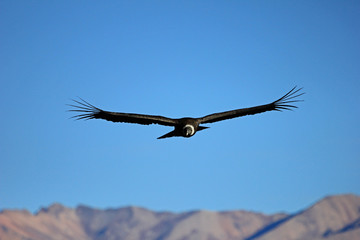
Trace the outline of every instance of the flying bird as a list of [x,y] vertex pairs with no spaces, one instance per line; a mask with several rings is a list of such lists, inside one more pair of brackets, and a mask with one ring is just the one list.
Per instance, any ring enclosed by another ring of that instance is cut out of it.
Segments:
[[158,139],[173,137],[184,137],[188,138],[193,136],[196,132],[209,128],[201,125],[244,116],[248,115],[252,115],[269,111],[274,111],[291,110],[298,107],[291,104],[301,101],[297,98],[304,94],[301,89],[295,86],[282,97],[268,104],[248,108],[244,108],[206,115],[202,117],[196,118],[187,117],[183,118],[170,118],[162,116],[131,113],[114,112],[106,111],[94,106],[82,99],[78,100],[73,100],[76,105],[68,104],[75,109],[68,110],[79,113],[71,118],[79,119],[103,119],[109,121],[116,122],[133,123],[145,125],[156,124],[167,126],[174,127],[174,130],[162,136],[158,137]]

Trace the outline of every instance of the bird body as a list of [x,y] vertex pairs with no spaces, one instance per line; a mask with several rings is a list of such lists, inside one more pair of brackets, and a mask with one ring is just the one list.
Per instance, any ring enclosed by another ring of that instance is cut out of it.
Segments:
[[248,108],[244,108],[222,112],[210,114],[203,117],[193,118],[188,117],[175,119],[156,115],[150,115],[130,113],[113,112],[105,111],[92,105],[84,100],[80,98],[81,101],[77,100],[72,100],[79,105],[68,105],[75,108],[75,109],[68,110],[80,113],[72,117],[78,119],[102,119],[114,122],[121,122],[141,124],[145,125],[154,124],[158,124],[166,126],[173,126],[174,130],[162,136],[158,137],[158,139],[173,137],[179,137],[179,136],[188,138],[193,136],[198,131],[204,130],[209,127],[199,125],[204,124],[211,123],[243,116],[256,114],[268,111],[274,111],[291,110],[298,107],[290,104],[301,101],[296,98],[304,94],[300,92],[303,89],[294,87],[285,95],[272,103]]
[[199,126],[200,123],[198,119],[196,118],[190,118],[189,117],[185,118],[176,119],[177,121],[177,125],[176,125],[174,130],[162,136],[158,137],[158,139],[166,138],[169,137],[173,137],[178,136],[187,137],[187,138],[192,136],[198,131],[208,128],[208,127],[203,126]]

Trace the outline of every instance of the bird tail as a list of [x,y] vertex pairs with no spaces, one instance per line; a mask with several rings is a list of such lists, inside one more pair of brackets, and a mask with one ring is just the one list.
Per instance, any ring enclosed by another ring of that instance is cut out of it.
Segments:
[[198,131],[200,131],[208,128],[210,127],[200,126],[199,126],[197,130]]
[[175,131],[175,130],[172,131],[164,135],[157,138],[158,139],[168,138],[171,137],[178,136]]

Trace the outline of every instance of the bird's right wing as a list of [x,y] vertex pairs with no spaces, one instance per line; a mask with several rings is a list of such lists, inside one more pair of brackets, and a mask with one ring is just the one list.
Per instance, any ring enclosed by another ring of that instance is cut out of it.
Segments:
[[168,126],[173,126],[177,123],[175,119],[165,117],[161,116],[150,115],[130,113],[126,113],[105,111],[92,105],[84,100],[80,98],[82,101],[73,100],[77,105],[68,104],[70,106],[76,108],[68,111],[76,112],[80,113],[72,117],[78,120],[83,119],[87,120],[90,119],[102,119],[114,122],[134,123],[146,125],[153,124],[158,124]]
[[273,111],[290,110],[297,107],[291,104],[296,102],[303,101],[301,100],[295,99],[305,93],[298,92],[303,89],[295,87],[282,97],[275,101],[271,103],[263,105],[247,108],[238,109],[229,111],[211,114],[203,117],[199,119],[201,123],[211,123],[224,120],[243,116],[256,114],[268,111]]

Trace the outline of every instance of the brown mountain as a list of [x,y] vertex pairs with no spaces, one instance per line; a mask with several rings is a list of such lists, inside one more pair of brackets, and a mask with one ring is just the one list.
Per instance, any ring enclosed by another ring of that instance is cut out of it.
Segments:
[[49,208],[43,209],[34,215],[25,210],[5,210],[0,213],[0,240],[106,240],[216,240],[315,240],[360,240],[360,197],[353,195],[340,195],[325,198],[308,208],[298,213],[290,215],[284,214],[265,215],[258,213],[243,211],[214,212],[210,211],[194,211],[182,213],[160,212],[154,212],[146,209],[135,207],[101,210],[79,205],[76,209],[67,208],[59,204],[53,204]]

